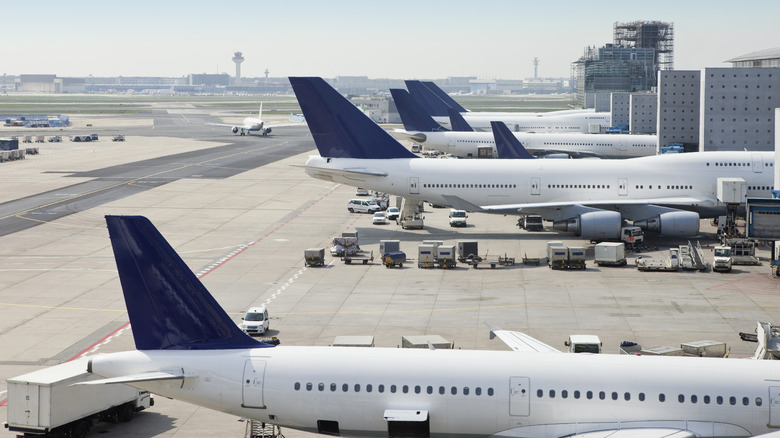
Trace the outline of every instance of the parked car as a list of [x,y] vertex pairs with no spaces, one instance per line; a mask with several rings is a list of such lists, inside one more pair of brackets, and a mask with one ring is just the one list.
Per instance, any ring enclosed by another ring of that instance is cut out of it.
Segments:
[[357,188],[356,193],[357,196],[367,196],[369,195],[369,191],[367,189],[363,188]]
[[376,202],[372,200],[351,199],[348,204],[348,210],[352,213],[356,212],[361,213],[374,213],[381,210],[380,206]]
[[263,335],[269,328],[269,323],[268,312],[265,306],[249,309],[244,317],[242,317],[241,329],[246,333],[250,335]]
[[383,225],[387,223],[387,219],[385,213],[383,212],[375,212],[373,216],[373,224],[379,224]]
[[389,207],[386,211],[386,216],[388,220],[397,220],[400,214],[400,210],[396,207]]

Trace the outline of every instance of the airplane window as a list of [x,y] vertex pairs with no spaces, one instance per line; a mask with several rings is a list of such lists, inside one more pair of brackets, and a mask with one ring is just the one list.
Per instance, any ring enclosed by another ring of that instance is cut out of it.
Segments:
[[762,406],[762,399],[761,397],[757,397],[755,400],[756,407],[757,406]]
[[431,386],[427,386],[426,390],[427,394],[432,394],[433,392],[433,387]]
[[360,392],[360,384],[355,384],[354,387],[354,391],[356,392]]
[[391,385],[390,389],[391,393],[395,393],[396,391],[396,385]]
[[640,392],[638,397],[639,399],[639,401],[645,401],[645,394]]
[[415,394],[419,394],[421,391],[421,387],[418,385],[416,385],[414,389]]
[[488,396],[493,396],[494,392],[493,388],[488,388],[487,393]]
[[626,392],[625,394],[624,392],[624,400],[626,401],[630,401],[631,395],[630,397],[630,393]]
[[294,388],[296,391],[300,390],[301,386],[300,382],[295,382],[294,387]]
[[409,389],[408,385],[404,385],[402,388],[402,392],[405,394],[408,393]]
[[736,397],[732,396],[729,399],[729,403],[732,405],[736,405]]
[[475,394],[478,396],[480,396],[482,391],[481,392],[481,387],[477,387],[476,389],[475,387]]
[[542,389],[538,389],[537,392],[537,396],[538,398],[542,398],[543,396],[543,391]]
[[324,391],[325,387],[324,383],[319,383],[318,386],[318,390],[320,391]]
[[587,399],[592,399],[593,395],[593,392],[591,391],[587,391],[586,395]]
[[616,392],[612,392],[611,396],[612,400],[617,400],[618,398],[618,393]]
[[723,397],[721,396],[717,396],[716,401],[718,405],[724,404],[723,403]]
[[344,392],[348,392],[349,388],[348,384],[343,384],[342,387],[342,391]]
[[550,398],[554,398],[555,396],[555,390],[550,390],[549,392],[549,396]]
[[665,402],[665,394],[661,393],[660,395],[659,393],[659,402]]
[[373,388],[371,384],[367,384],[366,387],[366,391],[371,393]]
[[698,399],[696,395],[691,395],[690,399],[693,404],[697,403]]
[[333,393],[334,392],[337,390],[337,385],[335,383],[331,383],[330,385],[330,389]]
[[575,390],[573,394],[573,395],[575,399],[579,399],[580,397],[580,392],[579,390]]
[[445,392],[445,388],[442,386],[440,386],[439,389],[439,394],[443,395]]
[[566,390],[562,390],[561,393],[561,397],[565,399],[566,398],[568,397],[568,391]]
[[311,391],[313,386],[311,382],[308,382],[306,385],[306,389],[307,391]]
[[463,395],[469,395],[469,389],[468,387],[464,387],[463,390]]
[[743,397],[742,402],[744,406],[748,406],[749,404],[749,398],[747,397]]
[[709,395],[705,395],[703,398],[703,402],[706,404],[709,404],[710,402],[710,397]]
[[600,400],[604,400],[606,396],[606,395],[604,391],[600,391],[599,394],[599,398]]
[[457,395],[457,388],[453,386],[452,388],[451,386],[451,394],[453,395]]

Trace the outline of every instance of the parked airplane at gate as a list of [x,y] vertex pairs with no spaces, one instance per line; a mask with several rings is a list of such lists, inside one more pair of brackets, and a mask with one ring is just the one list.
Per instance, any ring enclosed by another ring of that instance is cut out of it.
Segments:
[[767,433],[780,427],[780,388],[777,362],[761,360],[563,353],[522,333],[489,328],[514,351],[436,350],[423,349],[273,346],[256,341],[242,332],[150,222],[139,216],[106,216],[106,220],[137,350],[92,356],[87,370],[104,378],[81,384],[94,385],[125,383],[167,397],[270,424],[333,436],[470,438],[565,437],[744,437]]
[[[597,124],[603,126],[611,126],[611,113],[605,112],[595,112],[591,110],[564,110],[545,113],[491,112],[473,112],[459,111],[463,108],[459,104],[457,109],[469,125],[475,130],[490,131],[490,121],[502,121],[513,131],[554,132],[558,133],[573,132],[588,133],[591,124]],[[407,88],[415,100],[425,111],[444,127],[451,128],[447,110],[450,107],[427,86],[438,88],[432,83],[422,83],[418,81],[406,81]]]
[[[391,134],[401,138],[407,138],[428,148],[465,158],[477,157],[482,158],[498,157],[492,132],[462,131],[451,131],[442,127],[417,104],[407,91],[399,89],[390,89],[391,93],[404,126],[404,130],[395,129]],[[624,158],[655,155],[657,151],[657,135],[554,133],[539,133],[515,132],[515,136],[531,154],[545,156],[556,154],[564,154],[575,157]],[[457,126],[458,121],[465,123],[460,113],[452,112],[450,116],[452,126]]]
[[272,132],[272,128],[283,126],[294,126],[292,125],[266,125],[262,118],[262,104],[261,102],[258,117],[249,117],[245,118],[242,124],[238,125],[213,123],[206,123],[206,125],[225,127],[230,127],[233,134],[238,134],[242,136],[247,135],[251,135],[252,132],[258,132],[265,136]]
[[744,178],[748,197],[766,195],[773,185],[774,154],[770,152],[715,152],[671,154],[620,160],[436,160],[420,158],[411,153],[320,78],[289,78],[307,120],[320,156],[310,156],[305,165],[306,172],[313,177],[468,211],[534,213],[556,222],[553,227],[590,239],[617,239],[624,219],[633,220],[635,225],[664,235],[686,237],[698,234],[700,217],[715,217],[726,214],[726,207],[717,200],[718,177]]

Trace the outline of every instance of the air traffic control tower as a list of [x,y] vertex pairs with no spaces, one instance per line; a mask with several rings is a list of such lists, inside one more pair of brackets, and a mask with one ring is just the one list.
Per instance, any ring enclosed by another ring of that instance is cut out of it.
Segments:
[[236,64],[235,83],[236,85],[241,83],[241,64],[244,60],[244,58],[242,54],[242,52],[234,52],[234,56],[232,59],[235,64]]

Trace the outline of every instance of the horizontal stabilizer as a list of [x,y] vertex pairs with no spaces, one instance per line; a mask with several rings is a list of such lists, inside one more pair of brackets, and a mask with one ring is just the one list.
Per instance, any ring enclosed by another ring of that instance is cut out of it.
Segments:
[[186,375],[182,372],[177,372],[173,373],[167,372],[147,372],[149,373],[144,373],[121,376],[75,383],[74,385],[91,385],[114,384],[129,384],[141,382],[160,381],[177,380],[181,380],[189,378],[196,378],[197,376],[193,374],[188,374]]
[[490,338],[498,337],[514,351],[523,352],[561,353],[561,351],[530,336],[521,332],[507,331],[487,323],[485,324],[490,330]]

